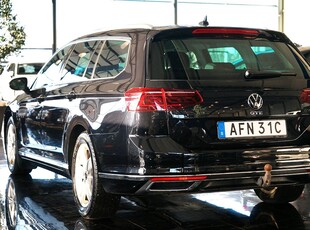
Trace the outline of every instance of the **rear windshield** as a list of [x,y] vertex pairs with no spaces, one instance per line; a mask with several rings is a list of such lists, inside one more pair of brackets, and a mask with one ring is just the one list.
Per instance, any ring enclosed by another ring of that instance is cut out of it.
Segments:
[[180,39],[156,41],[151,44],[150,59],[150,73],[151,79],[155,79],[206,80],[211,78],[222,79],[240,77],[244,76],[245,70],[260,71],[272,71],[288,73],[294,73],[297,75],[303,75],[302,71],[290,48],[284,42],[274,42],[264,39],[251,40],[245,39],[231,39],[197,38],[187,38],[185,39]]

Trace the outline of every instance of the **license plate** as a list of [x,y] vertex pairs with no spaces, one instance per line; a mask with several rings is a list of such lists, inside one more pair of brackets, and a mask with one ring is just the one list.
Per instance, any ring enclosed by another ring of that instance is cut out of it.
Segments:
[[223,121],[217,122],[218,136],[219,139],[234,138],[239,138],[262,137],[283,137],[287,135],[286,122],[285,120],[256,120],[252,121],[243,121],[225,122]]

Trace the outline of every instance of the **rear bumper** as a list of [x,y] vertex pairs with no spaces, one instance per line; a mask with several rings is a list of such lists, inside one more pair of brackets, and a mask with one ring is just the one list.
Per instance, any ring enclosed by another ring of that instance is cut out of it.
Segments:
[[147,137],[131,136],[128,157],[128,161],[121,163],[115,162],[115,167],[107,163],[106,159],[101,162],[106,162],[106,167],[101,168],[99,175],[106,192],[112,193],[129,195],[162,192],[188,192],[193,193],[213,191],[224,191],[255,188],[259,188],[258,180],[265,175],[264,166],[269,163],[273,168],[271,172],[272,178],[270,186],[294,185],[310,183],[310,145],[296,146],[279,146],[255,148],[236,148],[232,149],[222,145],[222,147],[227,149],[187,150],[167,136],[157,137]]
[[[173,192],[198,193],[216,191],[223,191],[261,188],[257,183],[258,179],[266,173],[263,171],[241,172],[225,173],[196,174],[178,175],[128,175],[104,173],[100,173],[99,176],[106,192],[127,195],[140,195],[148,193],[168,193]],[[279,170],[271,170],[272,178],[270,187],[277,187],[287,185],[297,185],[310,183],[310,167],[307,168]]]
[[[185,148],[167,136],[161,137],[151,137],[145,138],[139,137],[131,138],[129,156],[130,160],[127,165],[124,164],[123,172],[117,171],[120,168],[116,168],[113,172],[124,174],[153,175],[171,175],[175,174],[190,175],[204,174],[213,175],[221,175],[238,173],[257,172],[263,171],[265,164],[271,164],[273,169],[283,171],[294,169],[302,169],[310,167],[310,145],[272,146],[268,145],[257,147],[251,147],[242,145],[228,146],[224,144],[216,146],[210,145],[208,149],[194,149],[190,150]],[[112,172],[107,168],[101,172]]]

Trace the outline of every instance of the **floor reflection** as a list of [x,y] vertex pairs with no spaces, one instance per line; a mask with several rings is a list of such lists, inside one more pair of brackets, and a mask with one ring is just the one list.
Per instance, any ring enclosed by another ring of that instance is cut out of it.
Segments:
[[254,190],[241,190],[243,191],[221,192],[217,193],[201,194],[194,196],[198,199],[214,205],[249,217],[248,223],[248,227],[255,227],[255,229],[305,229],[303,217],[299,213],[297,209],[293,206],[297,206],[304,201],[299,200],[291,204],[290,203],[280,204],[270,204],[262,202],[260,200],[255,194]]
[[175,196],[171,195],[160,195],[145,197],[122,197],[120,209],[112,219],[95,221],[87,221],[80,218],[74,203],[72,194],[71,181],[65,178],[41,169],[36,169],[29,176],[19,177],[10,175],[4,167],[0,165],[1,184],[0,191],[0,218],[2,229],[53,229],[57,230],[68,229],[90,230],[109,229],[231,229],[309,229],[309,194],[307,186],[302,197],[292,204],[272,205],[260,202],[252,190]]
[[9,229],[24,229],[65,229],[72,228],[72,226],[66,226],[66,224],[60,220],[65,216],[70,218],[70,215],[75,209],[71,198],[72,197],[71,184],[67,179],[33,179],[30,175],[21,177],[15,176],[9,176],[5,192],[5,203],[4,208],[5,212],[6,224]]

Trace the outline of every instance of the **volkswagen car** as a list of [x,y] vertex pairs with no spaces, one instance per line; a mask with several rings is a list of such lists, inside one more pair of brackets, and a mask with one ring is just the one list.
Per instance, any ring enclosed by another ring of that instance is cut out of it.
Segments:
[[253,189],[261,200],[271,203],[286,203],[295,200],[302,194],[305,184],[309,183],[310,165],[310,93],[309,64],[291,40],[283,33],[265,29],[222,27],[189,27],[177,26],[155,27],[143,27],[118,29],[93,33],[78,38],[59,49],[41,69],[32,85],[28,87],[26,78],[13,79],[10,83],[11,89],[24,91],[6,109],[4,116],[4,145],[8,166],[12,174],[27,174],[37,167],[42,167],[72,179],[73,193],[79,213],[86,219],[108,218],[117,212],[121,196],[143,196],[156,193],[199,193],[248,189]]

